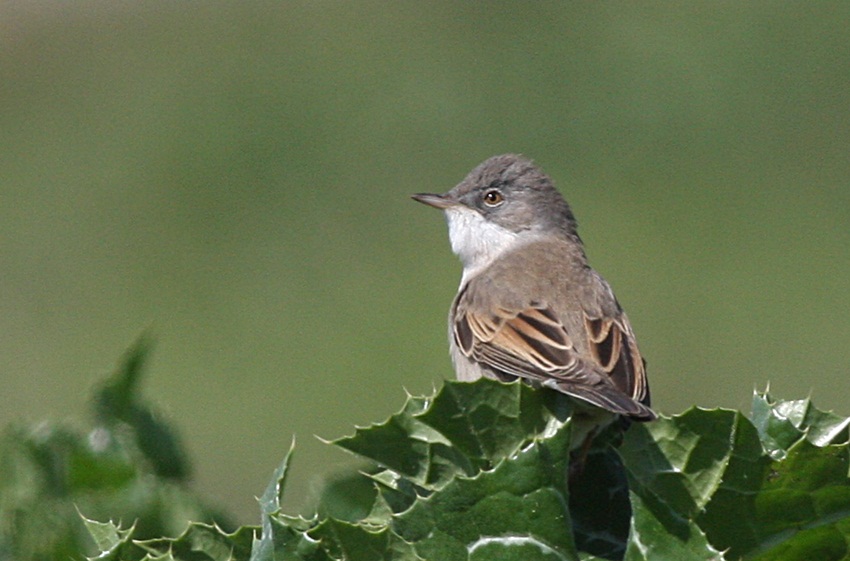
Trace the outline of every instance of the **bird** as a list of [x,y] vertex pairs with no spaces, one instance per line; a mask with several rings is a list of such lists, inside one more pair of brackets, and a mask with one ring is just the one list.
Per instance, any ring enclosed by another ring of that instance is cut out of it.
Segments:
[[657,415],[650,407],[650,393],[646,370],[631,324],[606,280],[589,265],[573,212],[548,175],[530,160],[514,153],[491,157],[473,169],[460,183],[444,194],[416,193],[411,198],[445,212],[452,250],[458,255],[463,267],[460,285],[449,312],[450,354],[458,381],[473,381],[483,377],[505,381],[520,379],[534,386],[548,388],[570,396],[584,416],[592,420],[580,438],[573,434],[573,441],[589,442],[596,430],[619,417],[635,421],[653,421]]

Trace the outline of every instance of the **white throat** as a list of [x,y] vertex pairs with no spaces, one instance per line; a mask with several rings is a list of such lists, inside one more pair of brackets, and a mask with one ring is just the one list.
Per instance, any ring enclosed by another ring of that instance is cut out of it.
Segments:
[[453,252],[457,254],[463,265],[463,275],[461,281],[461,287],[473,276],[488,266],[503,253],[514,248],[523,243],[523,236],[502,227],[486,219],[478,212],[467,207],[458,206],[445,209],[449,230],[450,241]]

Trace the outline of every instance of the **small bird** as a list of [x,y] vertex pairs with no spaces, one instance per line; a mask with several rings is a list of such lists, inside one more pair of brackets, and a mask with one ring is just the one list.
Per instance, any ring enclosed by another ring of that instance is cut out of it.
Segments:
[[630,324],[607,282],[588,265],[573,213],[548,176],[526,158],[511,153],[490,158],[471,171],[465,179],[445,194],[414,194],[413,199],[446,212],[451,246],[464,265],[460,286],[449,313],[450,352],[458,380],[470,381],[485,377],[506,381],[520,378],[532,384],[557,390],[591,407],[579,407],[592,421],[580,439],[573,435],[574,446],[594,434],[595,430],[620,416],[639,421],[650,421],[657,417],[651,409],[646,369]]

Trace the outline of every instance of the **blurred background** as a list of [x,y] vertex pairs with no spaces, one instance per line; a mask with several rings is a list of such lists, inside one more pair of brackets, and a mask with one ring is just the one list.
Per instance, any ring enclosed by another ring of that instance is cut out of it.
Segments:
[[632,321],[648,364],[655,406],[670,415],[692,406],[748,409],[752,390],[766,386],[786,400],[812,395],[817,405],[850,416],[850,3],[657,3],[109,2],[11,1],[0,8],[0,421],[83,420],[92,385],[111,371],[126,348],[145,331],[157,341],[145,384],[146,394],[179,429],[195,461],[196,489],[249,524],[260,520],[254,496],[259,495],[296,434],[297,447],[287,500],[297,511],[328,475],[354,460],[313,437],[339,437],[401,409],[407,392],[425,394],[451,374],[444,318],[461,274],[440,213],[409,200],[411,192],[448,190],[479,162],[496,153],[519,152],[533,158],[550,174],[573,207],[592,263],[611,283]]

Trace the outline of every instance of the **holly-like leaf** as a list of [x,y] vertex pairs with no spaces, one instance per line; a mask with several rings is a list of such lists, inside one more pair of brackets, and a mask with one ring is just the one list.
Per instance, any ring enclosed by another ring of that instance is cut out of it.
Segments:
[[320,543],[330,559],[342,559],[349,561],[424,561],[416,553],[412,545],[406,542],[395,533],[388,526],[378,527],[372,527],[368,525],[351,523],[333,519],[326,519],[309,532],[310,537]]
[[250,527],[243,527],[233,533],[227,533],[217,526],[200,523],[193,523],[188,525],[185,531],[179,537],[148,540],[134,540],[133,544],[137,551],[144,552],[148,559],[174,559],[175,561],[200,559],[211,561],[231,561],[239,559],[248,559],[250,555],[254,528]]
[[713,547],[705,535],[695,522],[681,517],[664,503],[662,498],[653,495],[647,488],[640,487],[631,494],[633,517],[630,530],[630,537],[624,561],[651,561],[660,560],[693,561],[724,561],[724,555]]
[[408,479],[412,483],[425,489],[435,490],[459,475],[472,476],[483,469],[489,469],[535,435],[546,431],[550,425],[564,422],[573,413],[569,400],[555,391],[537,390],[518,382],[506,384],[483,378],[475,383],[447,382],[434,398],[411,398],[402,411],[381,424],[357,429],[356,435],[331,441],[336,445],[369,459]]
[[782,459],[790,447],[803,438],[818,446],[848,442],[850,418],[842,418],[830,412],[825,412],[816,408],[809,399],[787,401],[775,400],[768,392],[754,394],[752,408],[752,421],[758,431],[765,449],[773,459]]
[[260,561],[273,560],[276,541],[274,522],[280,513],[280,505],[288,471],[290,459],[294,450],[295,442],[293,438],[289,449],[280,465],[276,469],[262,496],[258,500],[261,513],[261,532],[259,538],[255,537],[252,544],[250,561]]
[[411,508],[395,517],[392,527],[404,540],[413,544],[418,554],[425,559],[455,560],[497,558],[504,554],[511,558],[536,552],[530,559],[578,559],[573,538],[567,483],[571,425],[568,421],[545,435],[540,435],[489,470],[483,471],[473,477],[458,477],[430,496],[418,499]]
[[462,456],[441,433],[420,420],[418,416],[428,403],[424,398],[415,398],[411,397],[402,411],[380,424],[357,428],[355,435],[334,440],[330,443],[369,459],[402,475],[418,485],[425,487],[437,486],[460,473],[474,473],[474,468],[467,459]]
[[670,539],[679,535],[678,545],[685,549],[672,558],[687,558],[689,548],[708,546],[714,551],[723,551],[727,559],[838,560],[847,558],[850,541],[850,451],[847,444],[847,420],[815,408],[809,400],[777,401],[765,394],[755,396],[753,422],[733,411],[693,409],[681,415],[636,428],[627,435],[621,451],[630,479],[634,514],[627,559],[652,551],[640,527],[652,518],[663,525],[655,533],[658,540],[672,544]]
[[112,557],[120,547],[129,543],[134,528],[123,529],[118,525],[111,521],[107,522],[100,522],[86,518],[81,512],[79,514],[86,528],[94,541],[99,552],[98,556],[89,559],[108,559]]
[[[185,520],[209,516],[187,488],[155,459],[158,452],[137,435],[146,431],[143,412],[150,411],[136,394],[144,353],[138,349],[99,393],[97,425],[85,434],[52,425],[6,430],[0,440],[0,558],[7,551],[22,560],[78,556],[76,533],[87,531],[100,559],[112,561],[328,561],[521,560],[642,561],[665,559],[702,561],[732,559],[799,561],[812,559],[835,561],[850,559],[850,420],[818,409],[808,400],[781,401],[763,393],[755,395],[751,420],[736,411],[695,409],[646,424],[609,424],[587,449],[573,441],[573,433],[583,434],[584,411],[558,392],[487,380],[470,383],[449,382],[434,396],[409,398],[403,410],[386,421],[334,442],[374,463],[331,480],[313,517],[292,517],[280,511],[292,451],[291,447],[260,499],[261,523],[228,533],[215,524]],[[88,519],[63,522],[75,504],[89,516],[132,521],[131,527]],[[9,540],[9,527],[19,533]]]

